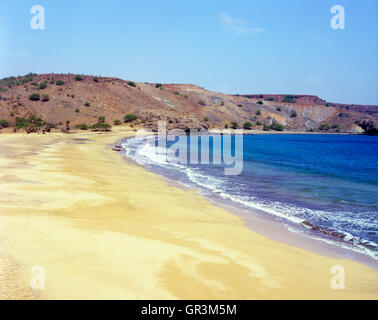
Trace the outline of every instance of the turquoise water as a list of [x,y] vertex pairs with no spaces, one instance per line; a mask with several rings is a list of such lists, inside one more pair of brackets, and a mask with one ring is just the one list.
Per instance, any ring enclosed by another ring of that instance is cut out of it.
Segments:
[[[153,157],[154,146],[144,147],[142,140],[129,139],[123,143],[129,157],[134,158],[140,151],[151,160],[143,165],[171,179],[178,180],[191,187],[199,188],[204,195],[214,199],[219,198],[234,206],[268,215],[290,226],[295,231],[308,233],[334,243],[369,255],[378,259],[378,136],[328,135],[273,135],[253,135],[243,136],[243,170],[241,174],[227,177],[224,173],[224,165],[204,164],[171,164],[161,157]],[[208,152],[211,158],[214,152],[212,145]],[[166,146],[172,146],[172,142]]]

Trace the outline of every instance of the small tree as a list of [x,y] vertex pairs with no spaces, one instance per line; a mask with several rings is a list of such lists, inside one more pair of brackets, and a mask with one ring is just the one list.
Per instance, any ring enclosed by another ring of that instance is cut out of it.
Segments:
[[239,126],[237,122],[231,122],[231,127],[234,129],[238,129]]
[[74,79],[77,81],[82,81],[83,79],[82,75],[78,74],[77,74]]
[[296,111],[292,111],[290,115],[290,117],[294,118],[298,116],[297,115]]
[[96,76],[94,77],[93,78],[94,83],[95,82],[99,82],[99,78]]
[[119,119],[115,119],[113,122],[114,125],[121,125],[121,121]]
[[263,105],[263,101],[261,100],[260,100],[256,102],[258,103],[256,104]]
[[252,123],[248,121],[243,124],[243,128],[247,130],[250,130],[252,126]]
[[101,123],[105,123],[105,116],[102,116],[98,117],[98,122]]
[[228,129],[228,124],[226,123],[224,127],[226,128],[224,129]]
[[76,113],[80,113],[80,109],[78,108],[76,108],[75,111]]
[[49,101],[49,95],[48,94],[44,94],[43,96],[42,94],[42,101],[47,102],[45,101]]
[[84,105],[87,107],[89,107],[90,106],[90,102],[89,101],[85,101]]
[[259,110],[257,110],[256,113],[256,115],[259,115],[257,116],[261,115],[261,111]]
[[124,122],[127,123],[135,121],[137,118],[137,116],[133,114],[128,114],[124,116]]
[[62,80],[58,80],[54,83],[59,86],[64,84],[64,81]]
[[279,107],[278,107],[275,109],[279,112],[281,112],[281,108]]
[[162,84],[161,83],[157,83],[156,85],[155,83],[155,88],[161,88],[162,86]]

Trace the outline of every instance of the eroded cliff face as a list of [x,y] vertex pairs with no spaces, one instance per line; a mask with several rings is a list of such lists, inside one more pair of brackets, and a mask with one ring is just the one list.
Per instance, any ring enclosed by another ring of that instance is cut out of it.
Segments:
[[[158,120],[166,120],[168,129],[177,128],[184,130],[199,129],[224,128],[234,122],[241,128],[246,121],[252,123],[254,129],[262,129],[271,130],[272,124],[280,124],[284,130],[297,131],[317,131],[363,133],[373,134],[377,132],[377,114],[378,106],[350,106],[327,102],[315,96],[295,95],[230,95],[212,92],[192,84],[162,84],[140,83],[113,78],[87,76],[77,77],[71,74],[43,74],[26,77],[10,78],[0,81],[0,118],[8,120],[10,127],[15,126],[17,117],[37,116],[58,128],[63,127],[66,121],[70,121],[72,127],[78,124],[94,124],[101,115],[110,123],[117,119],[122,120],[124,115],[131,113],[136,115],[137,119],[132,125],[145,127],[156,131]],[[30,94],[39,94],[39,99],[31,100]]]

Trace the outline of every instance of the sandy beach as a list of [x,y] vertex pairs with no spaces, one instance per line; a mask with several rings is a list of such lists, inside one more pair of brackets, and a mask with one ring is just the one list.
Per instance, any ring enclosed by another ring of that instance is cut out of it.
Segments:
[[[57,133],[44,135],[32,134],[0,134],[0,299],[378,299],[378,271],[354,261],[331,258],[272,240],[251,230],[240,217],[212,204],[195,191],[174,186],[161,177],[127,161],[108,146],[133,133],[128,127],[118,127],[109,133],[82,132],[66,135]],[[331,268],[337,264],[345,268],[345,290],[333,290],[330,284],[332,277]],[[30,283],[33,276],[31,270],[33,266],[42,266],[45,273],[45,286],[43,290],[31,289]]]

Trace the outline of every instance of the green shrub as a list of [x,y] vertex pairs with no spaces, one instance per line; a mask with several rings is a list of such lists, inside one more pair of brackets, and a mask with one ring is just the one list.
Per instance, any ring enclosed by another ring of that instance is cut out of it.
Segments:
[[330,127],[333,129],[338,129],[340,126],[338,124],[334,124]]
[[284,126],[278,123],[273,123],[270,125],[270,129],[277,131],[282,131],[284,130]]
[[263,105],[263,101],[261,100],[260,100],[256,102],[258,103],[256,104]]
[[75,126],[77,127],[75,128],[82,130],[88,130],[88,125],[86,124],[79,124]]
[[62,80],[58,80],[54,83],[59,86],[64,84],[64,81]]
[[239,106],[241,109],[242,105],[243,104],[238,104],[238,108]]
[[80,113],[80,109],[78,108],[76,108],[75,111],[76,113]]
[[49,95],[47,94],[43,94],[42,97],[42,101],[47,102],[45,101],[49,101]]
[[209,118],[208,117],[204,117],[203,119],[205,122],[209,121]]
[[228,124],[226,123],[224,127],[226,128],[224,129],[228,129]]
[[95,82],[99,82],[99,78],[96,76],[94,77],[93,78],[94,83]]
[[107,123],[103,122],[98,122],[89,127],[95,131],[109,131],[111,129],[111,125]]
[[121,125],[121,121],[119,119],[115,119],[113,122],[114,125]]
[[47,87],[47,83],[45,82],[41,82],[38,87],[40,88],[38,89],[42,89],[41,90],[46,88]]
[[75,94],[71,94],[71,98],[75,98]]
[[259,115],[257,116],[261,115],[261,111],[259,110],[257,110],[256,113],[256,115]]
[[82,75],[78,74],[77,74],[74,79],[77,81],[82,81],[83,79]]
[[328,123],[322,123],[321,125],[320,123],[319,130],[325,131],[328,131],[330,129],[330,125],[329,127]]
[[202,99],[201,98],[198,102],[199,105],[206,106],[206,102]]
[[288,103],[296,103],[296,99],[295,101],[294,96],[290,95],[286,95],[283,99],[283,102]]
[[231,122],[231,126],[233,129],[237,129],[239,126],[237,122]]
[[27,118],[20,117],[16,117],[16,129],[24,128],[34,125],[38,127],[41,127],[44,123],[44,122],[41,118],[34,115],[32,115]]
[[105,123],[105,116],[102,116],[98,117],[98,122],[101,123]]
[[174,91],[175,96],[176,95],[180,95],[181,94],[177,91]]
[[84,106],[89,107],[90,106],[90,102],[89,101],[85,101]]
[[296,111],[292,111],[290,115],[290,117],[295,118],[293,117],[297,117],[297,115]]
[[161,83],[157,83],[156,85],[155,83],[155,88],[161,88],[162,86],[162,84]]
[[6,128],[9,127],[9,123],[8,120],[4,119],[0,119],[0,127]]
[[34,93],[30,95],[29,98],[31,101],[39,101],[40,99],[40,94],[36,93]]
[[252,126],[252,123],[248,121],[243,124],[243,128],[247,130],[250,130]]
[[268,101],[274,101],[276,100],[272,97],[269,97],[264,100]]
[[123,118],[125,123],[127,123],[135,121],[137,118],[137,116],[133,114],[128,114],[123,117],[125,118]]
[[279,112],[281,112],[281,108],[279,107],[278,107],[275,109]]
[[129,81],[126,83],[130,86],[135,87],[137,86],[135,82],[133,81]]

